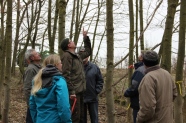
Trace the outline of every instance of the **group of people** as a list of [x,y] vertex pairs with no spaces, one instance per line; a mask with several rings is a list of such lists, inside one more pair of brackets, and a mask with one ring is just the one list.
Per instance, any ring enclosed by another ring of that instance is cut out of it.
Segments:
[[[76,46],[74,42],[67,38],[61,42],[60,46],[63,51],[63,55],[60,59],[60,56],[56,54],[51,54],[44,59],[42,66],[40,65],[41,57],[34,49],[27,50],[25,54],[25,58],[28,64],[28,66],[23,77],[24,81],[24,89],[27,105],[26,123],[87,123],[87,110],[89,112],[91,123],[98,123],[98,94],[103,90],[103,79],[99,67],[93,63],[89,61],[89,57],[91,54],[91,43],[86,31],[83,30],[83,36],[84,48],[77,53],[75,52]],[[173,123],[173,102],[177,94],[176,86],[172,77],[169,72],[159,67],[159,55],[154,51],[150,50],[148,51],[142,51],[138,62],[134,65],[135,71],[131,78],[131,83],[128,89],[124,92],[124,96],[130,98],[130,106],[133,110],[133,119],[134,123]]]
[[148,51],[142,51],[139,60],[140,61],[135,64],[134,65],[135,71],[132,76],[130,85],[128,89],[124,92],[124,96],[130,98],[130,106],[133,110],[133,122],[136,123],[173,123],[173,102],[175,98],[177,95],[177,91],[176,86],[172,77],[170,73],[159,66],[159,57],[157,53],[154,51],[150,50]]
[[52,54],[46,57],[43,61],[42,67],[40,64],[41,60],[40,54],[33,49],[27,50],[25,54],[25,58],[28,64],[28,66],[25,71],[24,78],[23,76],[25,97],[27,105],[26,123],[87,123],[87,111],[89,111],[90,118],[92,123],[98,123],[98,94],[102,91],[103,85],[103,79],[99,67],[95,64],[89,61],[89,57],[91,54],[91,45],[89,37],[87,35],[87,31],[83,31],[83,35],[84,49],[79,51],[78,53],[75,52],[76,46],[74,42],[67,38],[61,41],[60,47],[63,51],[62,57],[56,54]]

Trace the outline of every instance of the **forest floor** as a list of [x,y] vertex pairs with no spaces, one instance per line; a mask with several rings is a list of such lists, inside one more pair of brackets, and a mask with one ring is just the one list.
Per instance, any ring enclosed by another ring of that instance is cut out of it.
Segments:
[[[19,73],[17,73],[16,77],[15,77],[11,80],[10,87],[10,98],[9,115],[9,123],[25,123],[26,109],[26,104],[24,100],[23,89],[23,82],[19,80],[22,80]],[[116,123],[124,123],[126,120],[126,106],[122,106],[122,101],[120,100],[125,100],[122,95],[123,95],[123,89],[124,85],[117,84],[118,86],[119,87],[115,86],[113,87],[114,93],[114,99],[115,105],[114,105],[116,117]],[[103,92],[99,97],[99,123],[107,123],[106,106],[106,96]],[[119,78],[120,74],[122,75],[124,74],[120,71],[117,75]],[[90,123],[90,121],[87,122]],[[117,79],[119,79],[118,77]]]

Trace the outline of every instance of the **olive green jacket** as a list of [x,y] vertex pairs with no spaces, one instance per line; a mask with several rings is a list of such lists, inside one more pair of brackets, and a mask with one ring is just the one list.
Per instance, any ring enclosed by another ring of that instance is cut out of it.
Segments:
[[62,73],[65,78],[66,79],[69,92],[69,95],[77,94],[82,92],[85,91],[86,87],[86,83],[83,64],[83,59],[84,59],[91,55],[91,45],[89,37],[87,36],[88,37],[84,37],[84,45],[85,51],[81,52],[81,50],[79,53],[75,54],[70,52],[71,51],[66,50],[63,54],[61,61],[62,61]]

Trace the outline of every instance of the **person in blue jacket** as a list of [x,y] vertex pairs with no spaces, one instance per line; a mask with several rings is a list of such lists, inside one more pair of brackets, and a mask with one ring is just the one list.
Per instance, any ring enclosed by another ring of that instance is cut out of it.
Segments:
[[95,64],[89,61],[89,57],[88,57],[83,60],[85,74],[86,82],[86,90],[84,96],[84,123],[87,123],[87,111],[89,111],[89,112],[91,123],[98,123],[98,94],[102,91],[103,87],[103,83],[104,83],[101,72],[100,71],[99,67]]
[[133,122],[136,123],[136,119],[137,115],[138,112],[140,107],[139,106],[139,97],[138,88],[141,81],[145,74],[145,67],[143,63],[143,56],[145,51],[142,51],[139,57],[138,58],[139,61],[138,62],[134,64],[135,71],[132,76],[131,80],[131,84],[128,89],[124,92],[124,96],[127,97],[131,98],[130,99],[130,106],[133,110]]
[[69,101],[69,97],[68,90],[65,78],[63,77],[61,72],[62,70],[62,64],[60,58],[57,54],[53,54],[48,56],[47,56],[43,62],[43,67],[34,78],[31,93],[29,104],[30,110],[31,115],[34,123],[72,123],[71,118],[71,114]]

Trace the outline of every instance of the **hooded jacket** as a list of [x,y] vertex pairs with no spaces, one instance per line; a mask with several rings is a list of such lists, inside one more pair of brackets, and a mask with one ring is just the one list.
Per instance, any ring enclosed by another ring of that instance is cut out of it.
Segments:
[[71,120],[71,116],[69,100],[69,96],[67,87],[65,79],[64,79],[58,69],[52,65],[47,65],[42,71],[42,89],[40,89],[37,93],[36,91],[36,95],[31,95],[30,98],[30,112],[34,123],[72,123]]

